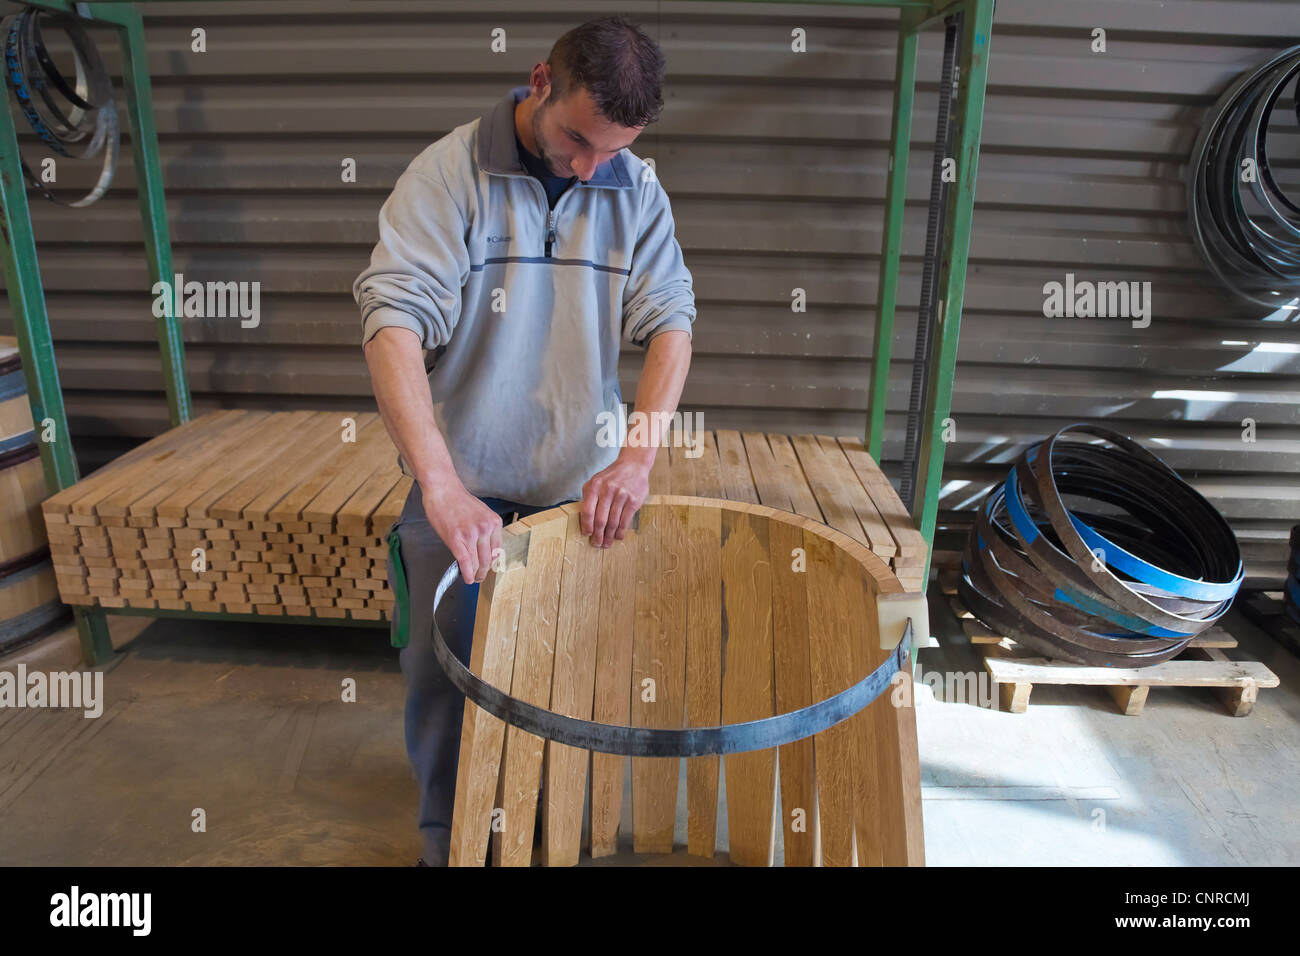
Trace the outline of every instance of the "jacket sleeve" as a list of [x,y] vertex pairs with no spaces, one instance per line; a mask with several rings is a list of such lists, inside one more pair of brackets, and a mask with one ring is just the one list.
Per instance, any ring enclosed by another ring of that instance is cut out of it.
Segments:
[[652,178],[645,192],[639,235],[635,243],[629,277],[623,293],[623,340],[637,346],[645,346],[655,335],[672,330],[683,330],[691,334],[696,314],[692,277],[685,265],[681,249],[675,235],[675,225],[668,197],[657,178]]
[[372,251],[370,265],[355,279],[352,292],[363,316],[362,346],[382,327],[395,326],[410,329],[420,336],[424,350],[432,350],[447,343],[459,319],[462,288],[469,271],[466,216],[441,178],[408,168],[400,176],[378,215],[379,240]]

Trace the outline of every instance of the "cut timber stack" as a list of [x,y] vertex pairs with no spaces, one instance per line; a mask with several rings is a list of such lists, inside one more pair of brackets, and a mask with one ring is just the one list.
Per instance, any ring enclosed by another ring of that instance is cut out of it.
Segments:
[[386,548],[383,537],[399,514],[412,482],[398,470],[394,447],[376,413],[226,411],[211,413],[161,435],[44,502],[43,509],[61,596],[71,604],[212,612],[383,620],[393,602],[386,580]]
[[861,543],[890,567],[906,591],[921,591],[927,554],[924,539],[914,526],[896,491],[857,437],[771,434],[721,430],[701,433],[703,438],[694,449],[680,442],[656,456],[650,480],[650,493],[709,497],[767,506],[819,521]]
[[[412,482],[398,470],[396,451],[377,413],[281,412],[228,410],[211,413],[158,436],[44,502],[43,509],[60,595],[70,605],[386,621],[393,598],[387,583],[387,533],[401,511]],[[722,431],[691,435],[692,445],[662,448],[650,477],[650,493],[723,498],[790,511],[843,532],[886,562],[907,590],[921,590],[926,551],[896,493],[857,438]]]

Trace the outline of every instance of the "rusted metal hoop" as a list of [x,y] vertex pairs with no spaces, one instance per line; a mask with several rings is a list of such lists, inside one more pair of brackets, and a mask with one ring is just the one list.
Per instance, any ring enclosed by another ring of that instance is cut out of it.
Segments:
[[436,611],[442,600],[460,578],[459,566],[454,561],[441,576],[436,592],[431,632],[435,657],[451,682],[472,702],[506,723],[541,737],[576,748],[636,757],[689,757],[730,754],[778,747],[820,733],[854,715],[880,697],[909,658],[912,642],[912,623],[909,619],[900,642],[885,661],[862,680],[843,691],[807,707],[758,720],[716,726],[663,729],[608,724],[562,715],[509,695],[474,674],[453,654],[436,623]]

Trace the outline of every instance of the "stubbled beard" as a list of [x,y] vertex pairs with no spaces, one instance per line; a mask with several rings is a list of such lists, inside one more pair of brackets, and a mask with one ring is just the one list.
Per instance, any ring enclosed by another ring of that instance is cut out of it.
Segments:
[[544,146],[541,130],[541,114],[546,107],[543,105],[534,110],[531,123],[533,136],[541,159],[545,168],[553,175],[557,175],[551,163]]

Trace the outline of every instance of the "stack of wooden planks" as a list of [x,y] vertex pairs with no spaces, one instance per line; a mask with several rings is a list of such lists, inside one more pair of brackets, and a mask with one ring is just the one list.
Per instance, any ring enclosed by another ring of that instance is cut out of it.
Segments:
[[[391,606],[385,536],[401,511],[412,481],[398,470],[396,451],[377,414],[301,411],[222,410],[166,432],[45,501],[42,506],[61,597],[65,603],[109,607],[385,621]],[[824,523],[866,547],[892,569],[906,590],[921,590],[926,547],[893,489],[857,438],[722,431],[693,434],[693,447],[672,444],[655,457],[650,493],[706,496],[766,505]]]
[[376,413],[228,411],[213,412],[163,434],[43,502],[43,509],[61,596],[69,604],[382,621],[393,603],[386,581],[387,550],[383,537],[399,515],[412,481],[399,472],[394,447]]
[[650,482],[650,493],[710,497],[763,505],[821,522],[861,543],[888,565],[907,591],[924,591],[923,577],[927,554],[926,545],[895,490],[858,437],[815,435],[790,435],[720,430],[704,433],[696,448],[688,448],[684,441],[668,448],[669,455],[657,454]]

